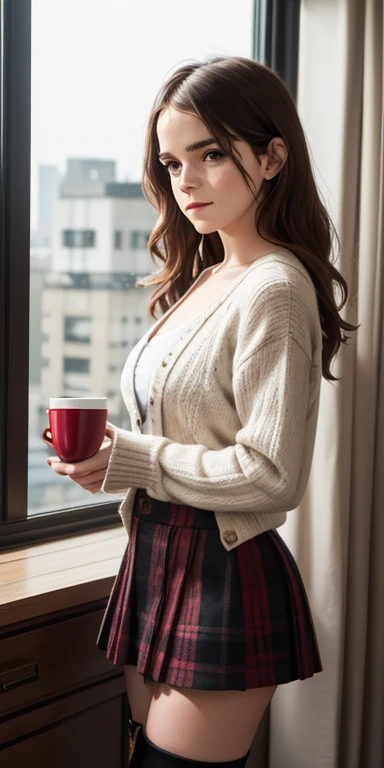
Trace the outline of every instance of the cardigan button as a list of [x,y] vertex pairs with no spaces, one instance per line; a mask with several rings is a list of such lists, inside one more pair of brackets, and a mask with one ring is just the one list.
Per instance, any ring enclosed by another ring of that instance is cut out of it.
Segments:
[[149,399],[149,404],[152,406],[154,403],[154,398],[151,396]]
[[223,534],[223,538],[228,544],[232,544],[235,543],[238,539],[238,537],[235,531],[231,530],[229,531],[225,531]]
[[139,511],[144,514],[150,514],[152,510],[152,505],[150,500],[145,493],[144,497],[143,495],[142,497],[139,493],[138,496],[138,500],[137,502]]
[[165,367],[167,366],[167,364],[166,360],[163,360],[162,362],[162,366]]

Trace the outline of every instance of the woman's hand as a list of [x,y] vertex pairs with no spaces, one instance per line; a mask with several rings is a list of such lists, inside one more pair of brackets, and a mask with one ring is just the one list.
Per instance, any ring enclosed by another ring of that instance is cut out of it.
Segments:
[[[72,480],[76,482],[84,489],[94,494],[100,490],[103,483],[112,449],[112,438],[109,444],[103,445],[95,455],[82,461],[69,463],[60,460],[57,456],[49,457],[47,462],[57,474],[66,475]],[[113,438],[114,430],[106,427],[106,437]]]

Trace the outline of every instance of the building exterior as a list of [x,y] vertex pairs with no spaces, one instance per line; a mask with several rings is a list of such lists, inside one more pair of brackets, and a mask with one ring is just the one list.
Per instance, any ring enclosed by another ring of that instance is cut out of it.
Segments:
[[41,310],[45,283],[47,275],[51,272],[52,266],[51,248],[45,247],[31,246],[30,253],[30,331],[29,335],[30,343],[29,366],[29,382],[30,386],[40,387],[42,363],[42,348],[44,340],[41,318]]
[[156,219],[155,211],[144,198],[140,184],[112,182],[103,184],[103,195],[99,194],[100,185],[96,184],[94,197],[90,193],[78,197],[74,193],[67,197],[61,197],[56,201],[53,212],[53,240],[52,244],[53,258],[52,268],[54,272],[121,273],[129,272],[142,275],[154,272],[154,266],[147,248],[147,241]]
[[53,165],[39,165],[38,188],[38,223],[37,244],[41,247],[49,247],[51,244],[52,211],[55,201],[59,198],[61,177],[57,167]]
[[[154,264],[147,248],[147,241],[158,215],[144,198],[140,183],[116,182],[114,161],[69,159],[58,199],[52,203],[50,270],[45,272],[43,283],[37,275],[32,278],[31,285],[39,287],[39,298],[34,288],[33,300],[34,312],[40,313],[40,328],[41,350],[35,355],[41,364],[40,387],[36,379],[36,365],[31,366],[31,405],[34,410],[33,419],[30,413],[30,452],[38,448],[41,432],[48,423],[47,411],[50,397],[71,396],[106,396],[108,400],[108,418],[123,428],[131,428],[120,390],[120,376],[129,352],[154,321],[147,308],[153,288],[136,288],[136,280],[156,272],[159,267]],[[57,483],[61,481],[48,467],[41,469],[41,456],[35,463],[31,453],[30,492],[29,506],[32,514],[55,506],[55,498],[60,507],[89,502],[88,494],[74,484],[60,483],[59,493]],[[39,474],[38,487],[34,485],[32,468],[36,464]],[[36,346],[36,338],[31,343],[31,352]]]
[[123,428],[130,427],[120,390],[120,377],[126,358],[133,347],[154,321],[148,313],[148,303],[152,289],[135,288],[136,274],[107,273],[87,274],[83,278],[82,274],[52,273],[47,277],[44,291],[42,325],[44,339],[42,352],[44,366],[42,370],[41,389],[44,404],[48,404],[50,396],[107,396],[110,420],[116,419]]

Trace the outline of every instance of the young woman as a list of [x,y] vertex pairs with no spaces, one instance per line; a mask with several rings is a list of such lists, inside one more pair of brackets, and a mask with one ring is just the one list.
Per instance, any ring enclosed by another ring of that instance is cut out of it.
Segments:
[[[132,425],[131,432],[107,425],[111,442],[90,459],[76,464],[70,477],[91,492],[126,493],[119,511],[130,538],[107,606],[97,642],[115,664],[124,665],[130,709],[131,766],[244,766],[259,722],[278,685],[309,678],[323,668],[306,591],[295,560],[277,530],[300,502],[307,486],[315,440],[321,380],[335,381],[329,365],[346,338],[341,329],[356,330],[338,315],[348,296],[346,282],[330,261],[334,229],[316,189],[304,135],[293,101],[283,81],[270,69],[246,58],[216,56],[180,67],[160,89],[148,121],[142,190],[160,214],[149,241],[149,251],[164,263],[164,268],[138,286],[157,286],[149,306],[153,318],[158,304],[161,315],[130,353],[122,374],[121,387]],[[340,286],[344,298],[339,308],[334,301],[333,281]],[[69,465],[55,460],[54,470],[66,474]]]

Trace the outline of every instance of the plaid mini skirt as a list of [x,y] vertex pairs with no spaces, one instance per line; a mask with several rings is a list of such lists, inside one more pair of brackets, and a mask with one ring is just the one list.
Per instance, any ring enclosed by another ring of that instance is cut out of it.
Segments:
[[276,529],[271,529],[227,551],[222,543],[214,513],[186,505],[160,501],[148,496],[145,490],[138,488],[135,498],[130,537],[104,613],[96,644],[115,665],[134,665],[144,678],[179,687],[213,690],[243,690],[286,683],[310,677],[323,669],[310,608],[303,582],[294,557]]

